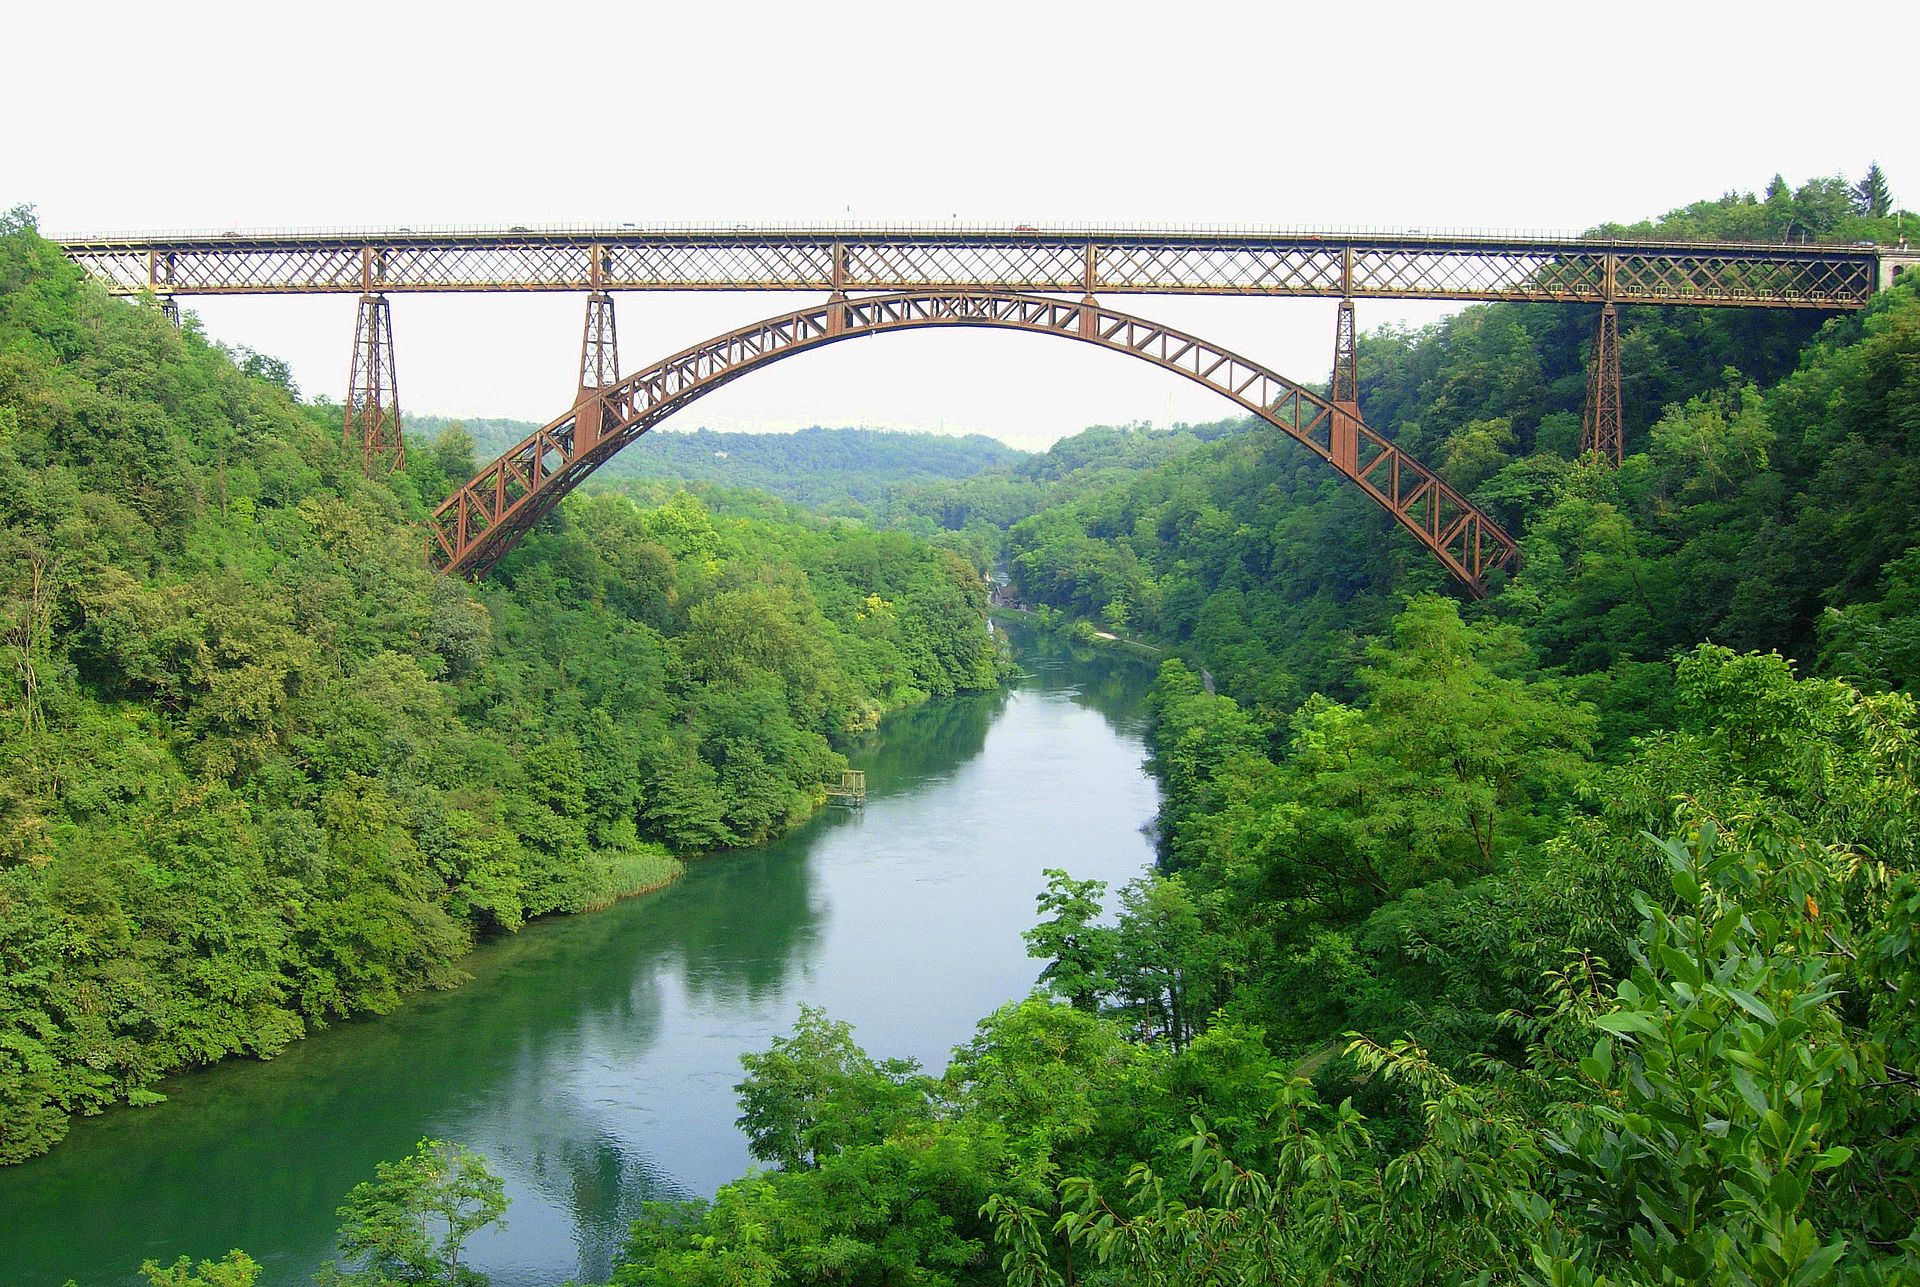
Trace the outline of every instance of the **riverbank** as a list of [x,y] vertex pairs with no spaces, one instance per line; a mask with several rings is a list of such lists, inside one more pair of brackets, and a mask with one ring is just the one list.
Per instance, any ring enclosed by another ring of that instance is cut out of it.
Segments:
[[996,603],[989,612],[989,618],[1011,620],[1070,641],[1089,644],[1110,644],[1132,652],[1144,658],[1161,658],[1174,654],[1167,646],[1153,644],[1145,640],[1098,628],[1089,620],[1068,617],[1056,610],[1045,608],[1031,609]]
[[603,910],[617,902],[660,891],[685,875],[686,862],[662,851],[619,851],[606,857],[606,870],[575,914]]
[[735,1122],[740,1053],[764,1050],[808,1003],[850,1022],[869,1046],[937,1068],[993,1008],[1027,993],[1038,971],[1022,939],[1050,865],[1120,886],[1149,865],[1157,786],[1144,770],[1144,695],[1152,671],[1117,650],[1074,648],[1014,627],[1027,677],[1008,690],[941,699],[893,714],[848,749],[869,783],[865,810],[826,809],[772,844],[691,861],[671,885],[588,916],[550,916],[482,946],[462,963],[473,978],[459,989],[418,994],[387,1015],[337,1023],[268,1062],[233,1060],[162,1081],[167,1103],[79,1120],[58,1150],[0,1173],[0,1264],[8,1287],[136,1287],[138,1262],[245,1249],[268,1268],[261,1282],[302,1283],[330,1253],[336,1206],[380,1161],[405,1156],[422,1136],[455,1139],[487,1155],[514,1199],[506,1233],[475,1245],[475,1265],[499,1287],[601,1281],[641,1201],[706,1195],[753,1164]]
[[[155,1088],[164,1079],[193,1076],[231,1064],[275,1061],[319,1032],[367,1018],[396,1013],[430,994],[458,990],[470,981],[469,965],[475,954],[544,922],[603,911],[623,902],[659,893],[685,878],[690,863],[728,857],[773,843],[817,819],[829,801],[823,786],[814,792],[803,813],[796,811],[776,833],[752,848],[719,847],[679,857],[654,844],[591,851],[571,874],[566,899],[556,908],[522,920],[514,918],[491,930],[476,932],[457,955],[450,955],[424,978],[394,990],[381,1004],[356,1006],[341,1014],[310,1018],[282,1033],[273,1045],[230,1049],[213,1057],[185,1058],[157,1063],[146,1071],[141,1081],[82,1109],[68,1106],[63,1124],[34,1149],[0,1160],[0,1173],[60,1149],[74,1123],[86,1116],[150,1108],[166,1101],[169,1093]],[[878,717],[880,722],[925,704],[919,700],[885,709]],[[461,894],[478,902],[488,891],[477,887]],[[855,743],[874,734],[858,734]]]

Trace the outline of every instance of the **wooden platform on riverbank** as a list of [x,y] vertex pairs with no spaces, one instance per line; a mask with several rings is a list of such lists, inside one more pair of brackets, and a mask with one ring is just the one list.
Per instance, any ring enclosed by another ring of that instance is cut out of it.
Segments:
[[844,769],[838,786],[829,785],[826,789],[829,803],[852,808],[863,807],[866,801],[865,771]]

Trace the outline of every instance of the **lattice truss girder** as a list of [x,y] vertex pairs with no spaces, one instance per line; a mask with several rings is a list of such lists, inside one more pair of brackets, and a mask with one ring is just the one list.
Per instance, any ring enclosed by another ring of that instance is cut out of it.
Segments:
[[1273,424],[1344,473],[1411,532],[1475,594],[1485,594],[1485,574],[1517,560],[1515,541],[1435,474],[1342,409],[1247,359],[1180,332],[1091,304],[995,293],[928,292],[846,299],[763,321],[680,352],[620,381],[600,395],[595,410],[598,432],[578,433],[577,409],[531,435],[488,466],[435,511],[431,558],[440,569],[481,576],[581,479],[669,415],[716,388],[771,361],[845,338],[907,328],[945,325],[1005,328],[1066,336],[1141,358],[1213,389]]
[[[167,294],[605,290],[826,290],[891,291],[927,289],[1507,300],[1832,308],[1863,308],[1877,281],[1877,255],[1871,249],[1514,241],[1297,235],[1254,239],[1224,236],[846,234],[769,231],[704,235],[633,233],[366,238],[333,235],[302,240],[246,237],[63,243],[68,255],[119,292]],[[602,256],[599,280],[591,271],[595,246]]]

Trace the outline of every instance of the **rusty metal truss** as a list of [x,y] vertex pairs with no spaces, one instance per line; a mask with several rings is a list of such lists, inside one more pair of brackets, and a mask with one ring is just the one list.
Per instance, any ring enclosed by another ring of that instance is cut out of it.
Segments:
[[616,382],[618,378],[617,333],[612,298],[602,292],[595,292],[588,297],[582,339],[579,390],[579,396],[583,398]]
[[601,395],[619,380],[617,337],[613,299],[603,292],[595,291],[588,298],[583,328],[580,367],[580,381],[576,392],[574,413],[577,423],[577,431],[591,438],[599,435],[606,404]]
[[344,441],[360,445],[363,471],[370,476],[396,471],[404,466],[404,446],[398,397],[389,303],[383,295],[363,295],[359,302],[343,427]]
[[1847,309],[1864,307],[1879,279],[1881,252],[1874,248],[1471,236],[1079,230],[741,229],[627,229],[139,235],[63,241],[66,254],[118,293],[207,294],[622,290],[969,291],[1408,298]]
[[1619,352],[1619,329],[1617,313],[1612,304],[1602,305],[1597,323],[1589,365],[1586,399],[1583,417],[1583,449],[1600,457],[1606,463],[1617,466],[1623,461],[1625,432]]
[[1329,402],[1358,417],[1358,402],[1355,313],[1352,299],[1342,299],[1337,311],[1336,324],[1335,355],[1329,387]]
[[1350,479],[1400,523],[1476,596],[1487,594],[1487,573],[1517,563],[1517,544],[1492,519],[1428,469],[1347,411],[1254,362],[1186,334],[1083,300],[1079,302],[997,292],[941,290],[829,299],[826,303],[768,319],[716,337],[625,377],[514,446],[451,496],[433,514],[429,554],[437,569],[480,577],[588,475],[657,424],[707,393],[776,360],[852,338],[920,327],[985,327],[1068,337],[1136,357],[1204,385],[1277,427]]

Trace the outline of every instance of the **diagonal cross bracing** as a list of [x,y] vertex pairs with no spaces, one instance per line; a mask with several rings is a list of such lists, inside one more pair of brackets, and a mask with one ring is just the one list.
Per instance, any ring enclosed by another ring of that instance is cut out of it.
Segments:
[[66,254],[117,293],[155,295],[674,290],[965,291],[1184,294],[1503,300],[1843,309],[1864,307],[1880,276],[1878,248],[1410,234],[1083,229],[621,228],[551,230],[144,234],[62,240]]

